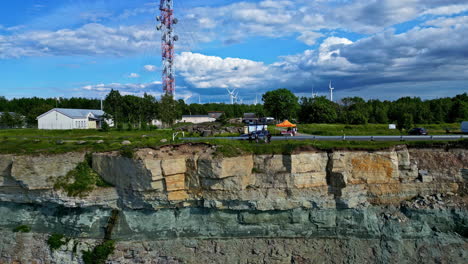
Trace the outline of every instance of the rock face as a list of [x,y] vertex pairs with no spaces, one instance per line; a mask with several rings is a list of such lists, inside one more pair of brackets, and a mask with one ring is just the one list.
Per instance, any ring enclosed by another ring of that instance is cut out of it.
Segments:
[[[0,155],[0,264],[18,261],[25,263],[80,263],[81,249],[86,250],[99,243],[114,209],[120,211],[113,227],[112,237],[118,240],[116,252],[109,259],[115,263],[217,263],[234,261],[240,263],[266,263],[367,262],[390,263],[410,261],[462,263],[468,256],[468,212],[467,207],[468,149],[409,149],[405,146],[379,151],[304,151],[286,155],[242,155],[235,157],[216,156],[216,147],[201,144],[166,146],[156,149],[141,149],[136,151],[133,159],[121,156],[118,152],[94,153],[92,157],[92,168],[107,182],[115,187],[99,188],[84,197],[68,197],[63,192],[53,189],[55,180],[69,172],[85,159],[85,153],[44,156]],[[61,233],[71,238],[68,244],[53,253],[46,246],[47,233]],[[11,233],[12,229],[20,225],[28,225],[33,229],[31,234]]]

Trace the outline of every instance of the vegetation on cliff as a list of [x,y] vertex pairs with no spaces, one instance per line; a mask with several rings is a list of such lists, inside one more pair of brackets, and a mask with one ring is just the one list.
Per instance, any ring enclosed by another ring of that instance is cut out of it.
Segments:
[[27,233],[31,231],[31,227],[27,225],[22,225],[15,227],[13,230],[13,232],[17,233],[18,232],[23,233]]
[[83,260],[85,264],[104,264],[110,255],[114,252],[115,248],[115,241],[113,240],[108,240],[98,245],[91,251],[83,251]]
[[62,234],[54,233],[48,238],[47,243],[48,244],[51,251],[53,251],[58,249],[62,246],[66,244],[69,240],[69,238],[67,238]]
[[96,187],[109,187],[110,185],[103,180],[91,167],[91,163],[90,158],[92,156],[87,156],[87,160],[78,164],[76,168],[68,173],[66,176],[58,178],[54,185],[54,189],[61,189],[67,192],[68,196],[84,196],[91,191]]

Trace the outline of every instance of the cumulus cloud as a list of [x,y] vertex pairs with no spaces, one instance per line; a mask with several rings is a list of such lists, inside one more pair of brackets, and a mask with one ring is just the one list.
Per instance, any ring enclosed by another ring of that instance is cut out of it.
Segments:
[[197,88],[237,88],[252,87],[260,84],[262,78],[264,78],[267,73],[267,68],[263,62],[257,62],[249,60],[236,58],[222,58],[214,56],[208,56],[196,53],[184,52],[176,57],[176,67],[178,72],[185,80],[187,82]]
[[[142,96],[146,93],[154,96],[158,99],[162,94],[162,83],[159,81],[153,81],[155,82],[143,83],[114,83],[104,84],[88,85],[81,87],[80,91],[85,92],[86,95],[91,96],[101,96],[109,93],[112,89],[117,90],[123,95],[129,95]],[[181,99],[186,100],[190,99],[194,95],[191,91],[183,87],[177,86],[176,99]]]
[[82,87],[82,89],[86,91],[103,92],[108,92],[112,90],[112,89],[121,91],[126,92],[137,93],[144,92],[148,92],[161,89],[160,88],[162,83],[159,81],[153,81],[155,82],[145,83],[136,84],[130,83],[125,84],[121,83],[117,83],[103,84],[104,83],[93,85],[87,85]]
[[130,73],[128,76],[128,78],[138,78],[141,76],[139,74],[135,73]]
[[404,88],[406,83],[412,89],[404,93],[416,96],[422,91],[438,93],[440,86],[427,84],[432,82],[446,85],[448,91],[457,91],[462,92],[464,88],[459,85],[463,81],[468,81],[468,57],[466,50],[468,43],[468,23],[452,27],[416,28],[402,34],[395,34],[390,30],[353,42],[345,38],[331,37],[327,38],[314,50],[307,50],[300,54],[282,57],[278,62],[267,65],[260,62],[238,59],[213,57],[200,54],[185,53],[178,57],[177,65],[181,76],[190,84],[197,88],[244,88],[244,92],[252,94],[261,91],[283,87],[287,87],[298,93],[305,93],[310,92],[311,87],[320,87],[324,90],[329,80],[333,80],[336,84],[337,90],[349,95],[349,91],[355,91],[354,95],[371,96],[371,93],[365,94],[355,93],[361,89],[368,91],[373,88],[381,94],[385,94],[385,87],[389,87],[387,92],[394,91],[397,84]]
[[305,31],[307,32],[302,32],[300,36],[297,38],[300,42],[301,41],[310,46],[315,45],[317,40],[318,39],[324,36],[323,34],[315,32]]
[[21,33],[13,35],[0,36],[0,58],[11,58],[27,56],[43,56],[47,55],[62,56],[85,55],[103,55],[122,56],[139,53],[158,46],[159,42],[154,30],[148,30],[133,26],[123,26],[116,28],[109,27],[96,23],[91,23],[74,30],[70,29],[63,29],[55,31],[33,31]]
[[157,69],[158,68],[154,65],[145,65],[144,68],[147,72],[155,72]]

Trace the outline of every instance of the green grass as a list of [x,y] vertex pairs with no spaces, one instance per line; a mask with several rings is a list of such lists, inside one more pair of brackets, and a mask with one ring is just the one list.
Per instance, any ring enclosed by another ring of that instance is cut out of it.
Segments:
[[246,140],[229,140],[216,139],[201,141],[213,145],[217,145],[215,155],[222,157],[232,157],[244,154],[290,154],[304,148],[321,150],[325,151],[335,149],[374,150],[385,149],[397,145],[401,145],[405,143],[399,142],[349,141],[314,141],[310,140],[298,141],[293,140],[285,141],[274,141],[270,143],[250,143]]
[[82,197],[94,189],[96,186],[101,187],[106,187],[110,186],[90,167],[89,161],[84,161],[86,162],[79,163],[75,169],[71,171],[65,176],[60,178],[55,182],[54,187],[56,189],[61,189],[67,192],[67,195],[75,197],[78,196]]
[[[378,124],[356,125],[334,124],[298,124],[298,132],[308,134],[314,135],[331,136],[351,135],[355,136],[368,135],[401,135],[401,132],[398,130],[389,130],[387,124]],[[451,124],[422,124],[414,125],[414,127],[423,127],[428,130],[429,134],[434,135],[439,134],[443,135],[447,134],[445,129],[449,129],[450,133],[461,133],[459,123],[455,123]],[[407,132],[403,131],[403,135],[407,135]]]
[[13,232],[28,233],[31,231],[31,227],[30,227],[26,225],[22,225],[15,227],[13,230]]
[[52,252],[53,251],[58,249],[62,246],[68,243],[69,239],[68,239],[62,234],[53,233],[48,239],[47,242],[48,245]]
[[[54,154],[79,151],[88,152],[121,151],[130,158],[132,149],[146,147],[155,147],[171,143],[173,129],[160,129],[152,131],[122,131],[112,130],[108,132],[102,132],[95,130],[48,130],[26,129],[11,129],[9,130],[0,130],[0,153],[16,154],[21,155],[40,153],[49,153]],[[245,142],[231,141],[219,139],[208,143],[220,145],[217,152],[221,155],[233,155],[240,152],[280,153],[289,152],[298,147],[307,146],[323,149],[339,148],[362,149],[367,148],[374,149],[402,143],[372,142],[330,141],[326,142],[306,141],[282,141],[269,144],[249,144]],[[340,136],[345,135],[401,135],[399,130],[389,130],[387,125],[374,124],[362,125],[327,124],[298,124],[299,133],[318,135]],[[430,134],[446,134],[446,128],[450,129],[451,133],[460,133],[460,124],[444,124],[414,125],[427,128]],[[269,126],[269,131],[277,135],[281,133],[273,126]],[[122,146],[121,141],[128,140],[132,142],[131,146]],[[86,144],[78,145],[77,141],[86,141]],[[186,137],[198,136],[193,134],[186,134]],[[238,136],[233,134],[225,134],[222,136]],[[102,140],[105,142],[98,145],[97,140]],[[166,138],[167,143],[160,142]],[[174,143],[183,142],[178,140]]]
[[[121,141],[128,140],[132,142],[131,147],[136,148],[158,146],[165,144],[160,142],[163,139],[172,140],[172,130],[138,131],[119,131],[113,130],[109,132],[102,132],[95,130],[65,130],[61,131],[57,130],[19,129],[10,129],[8,130],[0,130],[0,153],[7,154],[21,154],[48,153],[54,154],[81,151],[94,152],[119,150],[122,148]],[[86,143],[81,145],[76,144],[79,141],[86,141]],[[98,144],[98,140],[103,140],[105,143]],[[141,137],[144,135],[148,137]]]
[[108,240],[98,245],[91,251],[83,251],[83,260],[85,264],[102,264],[106,263],[107,260],[110,255],[114,252],[115,248],[115,241],[111,240]]

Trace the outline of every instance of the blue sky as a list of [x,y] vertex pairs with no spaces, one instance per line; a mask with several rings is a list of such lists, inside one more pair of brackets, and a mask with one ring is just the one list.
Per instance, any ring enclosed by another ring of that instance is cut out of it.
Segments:
[[[243,0],[175,0],[175,14],[180,21],[175,31],[181,37],[176,47],[177,97],[196,103],[200,95],[203,102],[229,102],[226,89],[236,89],[246,104],[253,102],[255,96],[276,88],[290,88],[297,96],[309,96],[313,90],[321,95],[327,94],[328,82],[334,81],[335,97],[360,96],[365,98],[394,99],[404,96],[419,96],[425,99],[456,95],[468,91],[468,3],[464,0],[381,0]],[[119,89],[121,93],[140,95],[146,92],[159,96],[161,92],[159,33],[155,30],[158,1],[136,0],[24,0],[4,2],[0,11],[0,95],[8,98],[37,96],[42,97],[72,96],[101,97],[111,89]]]

